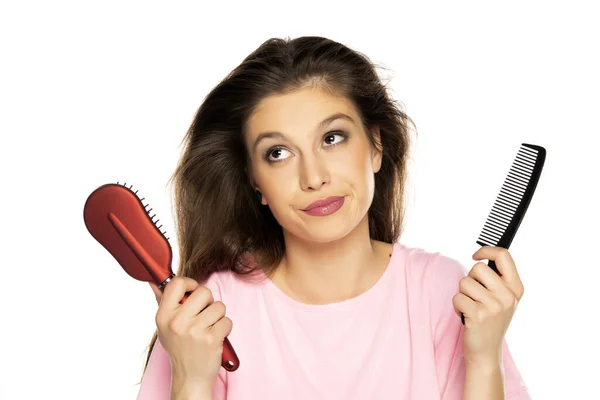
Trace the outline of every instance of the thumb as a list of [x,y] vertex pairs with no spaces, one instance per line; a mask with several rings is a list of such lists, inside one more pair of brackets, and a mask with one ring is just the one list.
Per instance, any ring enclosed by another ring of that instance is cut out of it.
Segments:
[[160,304],[161,296],[162,298],[162,293],[156,284],[152,282],[149,282],[149,284],[151,288],[154,293],[156,300],[157,303]]

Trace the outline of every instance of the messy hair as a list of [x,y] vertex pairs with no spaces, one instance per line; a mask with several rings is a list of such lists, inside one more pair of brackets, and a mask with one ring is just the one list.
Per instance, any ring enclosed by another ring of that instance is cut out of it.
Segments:
[[[244,141],[246,124],[260,102],[268,96],[285,94],[303,88],[314,87],[348,100],[357,110],[364,130],[372,144],[382,150],[382,165],[375,177],[374,197],[368,212],[370,239],[391,243],[397,241],[403,228],[404,210],[405,173],[410,144],[409,125],[416,126],[396,101],[392,100],[373,63],[363,54],[335,41],[323,37],[306,36],[293,39],[270,38],[249,55],[208,94],[200,106],[183,140],[184,150],[172,177],[179,252],[178,274],[204,283],[214,272],[228,270],[240,275],[248,274],[259,268],[267,275],[271,274],[283,257],[285,249],[282,229],[268,207],[261,207],[246,171],[249,166],[249,154]],[[148,348],[144,373],[157,337],[156,330]],[[371,132],[373,127],[379,127],[380,143]]]

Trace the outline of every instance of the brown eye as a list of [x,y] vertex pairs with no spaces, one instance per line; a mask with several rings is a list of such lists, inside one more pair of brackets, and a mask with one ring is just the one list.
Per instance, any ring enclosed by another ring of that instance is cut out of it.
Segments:
[[[340,131],[341,132],[331,132],[326,134],[324,138],[325,143],[329,146],[334,146],[345,140],[347,136],[345,133]],[[338,140],[336,142],[336,138],[337,136]]]
[[288,150],[281,148],[274,148],[269,150],[268,150],[265,157],[266,161],[271,162],[277,162],[282,161],[286,159],[285,154]]
[[279,158],[281,154],[281,149],[277,149],[275,150],[271,153],[271,156],[275,157],[273,158]]

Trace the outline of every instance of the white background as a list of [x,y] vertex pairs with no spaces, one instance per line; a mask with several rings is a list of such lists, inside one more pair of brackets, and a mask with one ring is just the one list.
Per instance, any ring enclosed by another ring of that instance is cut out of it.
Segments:
[[521,142],[543,145],[549,154],[533,200],[510,249],[527,289],[507,336],[514,357],[534,399],[598,399],[599,344],[598,179],[600,64],[598,60],[600,29],[592,2],[379,2],[245,2],[235,5],[224,2],[50,2],[12,1],[0,5],[0,143],[2,219],[0,265],[3,280],[0,295],[0,398],[7,400],[45,398],[76,399],[135,399],[147,346],[154,329],[155,300],[148,285],[131,279],[86,230],[81,212],[88,194],[103,183],[123,181],[134,185],[151,204],[169,234],[174,232],[168,181],[179,156],[179,144],[204,96],[249,53],[270,37],[317,35],[340,41],[388,68],[393,97],[402,102],[419,129],[411,157],[407,229],[400,241],[433,252],[440,251],[471,267],[475,241]]

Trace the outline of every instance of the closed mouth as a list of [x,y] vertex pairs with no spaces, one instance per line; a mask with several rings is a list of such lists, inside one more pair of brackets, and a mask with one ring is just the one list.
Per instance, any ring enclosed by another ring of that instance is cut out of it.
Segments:
[[324,207],[329,205],[344,198],[344,196],[332,196],[330,197],[326,197],[328,198],[318,200],[312,203],[302,210],[302,211],[306,211],[319,207]]

